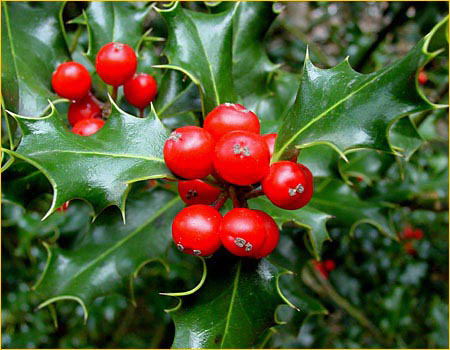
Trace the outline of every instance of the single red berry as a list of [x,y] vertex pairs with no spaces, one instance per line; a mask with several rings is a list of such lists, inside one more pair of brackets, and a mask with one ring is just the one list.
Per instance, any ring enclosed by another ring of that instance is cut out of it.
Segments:
[[196,126],[186,126],[177,129],[171,133],[170,137],[166,140],[163,151],[166,164],[169,169],[175,174],[186,179],[197,179],[206,177],[211,173],[214,150],[214,142],[210,134],[205,130]]
[[408,225],[406,225],[403,230],[401,234],[402,237],[400,238],[407,239],[414,239],[415,237],[415,231],[412,226]]
[[64,204],[57,208],[58,213],[59,212],[63,212],[67,211],[68,207],[69,207],[70,201],[67,201],[63,203]]
[[154,99],[157,93],[157,83],[153,76],[144,73],[140,73],[134,75],[131,79],[127,80],[124,85],[124,94],[127,101],[132,105],[138,108],[142,109],[149,105]]
[[240,104],[224,103],[213,109],[205,118],[203,127],[210,133],[217,142],[221,137],[229,132],[238,130],[251,132],[259,134],[260,132],[260,125],[258,117],[252,112]]
[[269,150],[264,140],[261,136],[251,132],[245,131],[233,131],[223,136],[216,144],[214,156],[214,167],[220,177],[229,182],[238,185],[248,185],[256,183],[263,179],[269,173],[270,155]]
[[328,279],[329,274],[323,262],[315,260],[314,259],[313,264],[314,268],[321,274],[323,278]]
[[173,240],[179,250],[185,253],[190,254],[204,256],[209,256],[219,249],[221,244],[219,236],[219,231],[222,219],[221,215],[215,208],[205,205],[199,204],[187,207],[181,210],[175,217],[172,224],[172,234]]
[[428,77],[426,73],[422,70],[421,70],[418,75],[418,81],[420,85],[425,85],[427,83],[428,79]]
[[423,230],[419,229],[415,229],[414,232],[414,238],[418,240],[421,240],[422,239],[424,235]]
[[259,213],[254,210],[243,208],[234,208],[227,213],[223,218],[220,229],[220,239],[225,248],[235,255],[240,256],[253,257],[260,252],[261,248],[263,247],[266,236],[266,227]]
[[418,253],[414,247],[413,242],[409,241],[406,241],[403,246],[406,253],[410,255],[414,255]]
[[90,135],[94,134],[103,127],[105,122],[101,119],[83,119],[78,122],[73,126],[72,131],[74,133],[83,136],[90,136]]
[[195,179],[197,180],[181,181],[178,182],[178,191],[181,198],[185,203],[189,205],[200,204],[204,204],[209,205],[214,203],[220,195],[221,191],[220,189],[209,184],[201,180]]
[[270,133],[272,134],[268,134],[262,135],[262,136],[266,143],[269,149],[270,155],[271,158],[274,152],[275,142],[277,137],[277,133]]
[[265,227],[265,240],[263,245],[258,252],[256,251],[254,256],[257,258],[262,258],[270,254],[276,247],[278,243],[280,235],[279,231],[278,226],[272,217],[266,213],[262,211],[258,210],[254,210],[260,217]]
[[265,194],[271,202],[281,208],[291,210],[298,209],[306,205],[312,197],[313,193],[313,176],[306,166],[287,161],[281,161],[272,164],[268,175],[262,182],[262,187]]
[[115,42],[111,42],[103,46],[99,51],[96,57],[96,70],[101,79],[106,83],[113,86],[119,86],[123,84],[135,74],[137,66],[137,60],[135,52],[131,47],[125,44]]
[[102,114],[102,110],[98,102],[92,94],[88,93],[84,98],[78,101],[71,103],[68,110],[68,117],[69,123],[73,126],[79,121],[84,119],[101,118]]
[[51,82],[54,90],[59,96],[72,100],[79,100],[86,96],[89,92],[91,87],[91,78],[88,71],[82,64],[73,61],[60,64],[53,73]]
[[327,271],[331,271],[335,269],[336,266],[334,260],[328,259],[330,260],[325,260],[323,263],[324,266]]

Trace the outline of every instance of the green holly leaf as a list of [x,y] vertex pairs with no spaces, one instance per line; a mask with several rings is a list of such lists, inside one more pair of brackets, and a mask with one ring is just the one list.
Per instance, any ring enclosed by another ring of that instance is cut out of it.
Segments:
[[96,134],[86,137],[72,134],[53,105],[49,115],[42,118],[26,118],[13,114],[21,128],[23,135],[20,145],[15,151],[2,149],[7,153],[24,160],[36,167],[48,178],[53,188],[53,202],[45,217],[49,215],[66,201],[75,198],[84,199],[92,205],[96,213],[111,205],[119,206],[124,216],[125,203],[130,184],[140,180],[170,176],[170,171],[166,168],[162,154],[163,145],[169,133],[157,117],[153,110],[147,118],[137,118],[125,113],[112,102],[112,112],[104,127]]
[[101,47],[110,42],[120,42],[128,45],[137,51],[142,37],[144,34],[144,19],[152,7],[146,7],[138,9],[128,2],[92,2],[84,13],[84,19],[88,29],[89,41],[89,46],[86,54],[93,63],[97,54]]
[[447,18],[440,23],[411,50],[404,58],[381,70],[370,74],[361,74],[353,70],[347,60],[331,69],[321,69],[314,66],[307,55],[299,88],[295,103],[285,116],[277,139],[274,160],[288,158],[295,147],[302,148],[319,143],[327,144],[343,155],[344,151],[361,148],[371,148],[389,152],[393,151],[387,136],[389,127],[398,118],[407,114],[439,108],[424,97],[417,88],[416,74],[418,70],[443,50],[428,51],[429,47],[436,46],[432,40],[436,33],[441,33],[447,22]]
[[126,226],[112,208],[104,212],[92,226],[89,231],[77,245],[70,249],[62,249],[56,245],[50,246],[46,244],[48,252],[48,260],[42,275],[34,287],[36,291],[45,301],[40,304],[40,308],[61,300],[75,300],[83,307],[85,320],[88,316],[88,305],[97,297],[110,294],[131,284],[134,276],[144,264],[163,258],[171,242],[171,223],[173,218],[182,207],[179,197],[168,191],[160,189],[153,190],[134,194],[127,207],[128,222]]
[[[276,324],[274,316],[279,305],[287,303],[294,307],[284,296],[280,290],[279,283],[280,276],[288,272],[278,268],[265,260],[239,259],[228,255],[220,257],[216,256],[208,261],[207,276],[205,282],[197,292],[183,297],[177,307],[169,312],[175,323],[175,338],[172,348],[249,348],[257,344],[262,333]],[[164,293],[168,295],[182,296],[184,293]]]
[[423,140],[411,119],[407,116],[396,121],[390,130],[390,141],[393,147],[397,153],[400,153],[407,162],[414,153],[422,144]]
[[190,82],[184,82],[182,73],[175,70],[167,70],[161,80],[158,90],[158,95],[154,105],[159,117],[161,118],[166,125],[173,127],[178,127],[186,125],[195,125],[197,122],[191,113],[201,111],[201,104],[198,89],[194,83]]
[[202,101],[202,108],[204,116],[216,106],[222,103],[235,101],[232,73],[232,22],[234,13],[239,4],[235,4],[231,9],[217,14],[209,14],[191,11],[182,8],[180,2],[175,2],[173,6],[167,9],[156,9],[168,23],[168,40],[164,51],[170,64],[156,66],[160,68],[167,68],[181,71],[188,76],[199,88]]
[[[298,76],[294,74],[280,70],[280,65],[271,62],[266,51],[264,39],[269,29],[279,13],[275,8],[276,5],[270,2],[242,2],[237,10],[233,20],[233,75],[236,92],[244,105],[256,113],[262,122],[262,133],[277,132],[279,120],[283,114],[292,104],[295,98],[295,93],[298,88]],[[229,8],[232,3],[225,3]]]
[[397,239],[395,230],[388,218],[388,207],[383,206],[378,202],[374,202],[360,199],[354,191],[346,184],[338,180],[328,179],[316,186],[314,195],[309,205],[323,212],[336,217],[332,220],[338,224],[350,227],[350,233],[351,235],[358,225],[366,223],[372,225],[382,233],[391,238]]
[[331,215],[320,211],[310,205],[307,206],[299,210],[286,210],[276,207],[266,198],[259,197],[248,202],[252,208],[262,210],[270,214],[280,227],[286,223],[293,223],[298,226],[302,227],[306,229],[314,257],[319,260],[324,242],[330,240],[325,223],[331,218]]
[[48,100],[56,97],[51,88],[51,77],[56,66],[69,58],[65,40],[60,30],[59,15],[61,4],[57,3],[43,5],[39,3],[33,4],[22,2],[9,3],[3,2],[2,7],[2,95],[6,108],[22,115],[33,116],[40,116],[48,105]]

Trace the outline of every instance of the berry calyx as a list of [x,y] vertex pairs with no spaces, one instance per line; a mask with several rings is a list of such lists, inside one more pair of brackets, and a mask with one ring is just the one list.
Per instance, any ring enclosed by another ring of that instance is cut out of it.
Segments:
[[181,198],[187,205],[202,204],[209,205],[214,203],[220,195],[221,191],[220,189],[209,184],[201,180],[197,179],[196,180],[182,181],[178,181],[178,191]]
[[135,74],[137,66],[137,59],[134,50],[129,46],[125,44],[115,42],[111,42],[103,46],[99,51],[96,57],[96,70],[101,79],[106,83],[115,87],[122,85]]
[[203,127],[209,132],[217,142],[221,137],[229,132],[238,130],[251,132],[259,134],[260,132],[260,125],[258,117],[252,112],[240,104],[224,103],[215,108],[206,116]]
[[262,258],[270,254],[276,247],[278,243],[280,234],[278,227],[276,223],[272,217],[263,211],[258,210],[254,210],[260,217],[265,227],[265,240],[263,245],[259,251],[255,252],[255,258]]
[[260,251],[264,244],[266,236],[266,227],[259,213],[254,210],[243,208],[235,208],[231,210],[223,217],[220,229],[220,239],[225,248],[233,254],[238,256],[247,257],[255,257]]
[[124,95],[127,101],[132,105],[140,109],[147,107],[154,99],[157,93],[157,83],[153,76],[143,73],[139,73],[134,75],[131,79],[127,80],[124,85]]
[[91,78],[88,71],[82,64],[73,61],[60,64],[53,73],[51,82],[54,90],[59,96],[72,100],[80,100],[88,94],[91,87]]
[[172,224],[172,237],[174,242],[179,250],[185,253],[202,256],[209,256],[219,249],[221,242],[219,236],[219,231],[222,219],[221,215],[215,208],[205,205],[200,204],[187,207],[182,210],[176,215]]
[[205,130],[196,126],[186,126],[177,129],[171,133],[170,137],[166,140],[163,151],[166,165],[172,172],[180,177],[187,179],[197,179],[206,177],[211,173],[212,169],[214,149],[214,142],[210,134]]
[[265,194],[271,202],[281,208],[291,210],[298,209],[306,205],[311,199],[313,192],[313,176],[306,166],[287,161],[281,161],[272,164],[268,175],[262,182],[262,187]]
[[270,156],[271,158],[274,152],[275,142],[277,137],[277,133],[270,133],[272,134],[268,134],[262,135],[262,137],[265,141],[268,147],[270,154]]
[[88,93],[84,98],[78,101],[71,103],[68,110],[68,119],[69,123],[73,126],[81,120],[86,119],[97,118],[101,118],[102,114],[101,108],[98,102],[92,94]]
[[89,136],[96,133],[99,130],[103,127],[105,122],[101,119],[97,119],[91,118],[93,119],[85,119],[81,120],[74,125],[72,129],[72,132],[79,135],[84,136]]
[[427,83],[428,79],[428,77],[426,73],[422,70],[421,70],[418,75],[418,81],[420,85],[425,85]]
[[229,182],[241,186],[254,184],[263,179],[269,173],[270,154],[267,145],[261,136],[251,132],[245,131],[233,131],[223,136],[216,144],[214,156],[214,167],[220,177]]

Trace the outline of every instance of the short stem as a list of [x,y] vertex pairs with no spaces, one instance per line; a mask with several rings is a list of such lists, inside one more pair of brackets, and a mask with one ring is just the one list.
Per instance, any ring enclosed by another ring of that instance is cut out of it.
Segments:
[[244,198],[247,199],[249,199],[257,197],[264,195],[262,188],[257,188],[245,194]]
[[233,203],[233,207],[236,208],[242,207],[238,199],[235,187],[230,185],[228,189],[230,197]]
[[216,201],[214,202],[213,207],[218,210],[220,210],[227,200],[228,200],[229,196],[228,192],[226,191],[222,191]]
[[113,86],[113,89],[111,97],[112,97],[112,100],[116,102],[118,94],[118,86]]
[[140,118],[144,118],[145,114],[145,108],[141,108],[140,110],[139,108],[139,116]]

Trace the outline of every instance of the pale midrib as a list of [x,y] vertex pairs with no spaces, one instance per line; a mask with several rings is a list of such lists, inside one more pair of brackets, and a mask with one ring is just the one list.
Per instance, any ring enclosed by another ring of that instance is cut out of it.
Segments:
[[170,201],[164,206],[160,209],[143,224],[130,234],[105,251],[90,263],[73,276],[70,280],[72,281],[88,270],[100,261],[107,257],[108,255],[116,250],[124,244],[135,236],[148,225],[151,223],[165,211],[171,207],[179,200],[178,196]]
[[225,341],[227,335],[232,313],[235,297],[237,293],[237,289],[238,283],[240,277],[241,265],[241,261],[239,261],[238,266],[233,284],[233,288],[229,307],[226,319],[226,323],[225,325],[224,332],[221,343],[221,348],[223,348],[223,345]]
[[80,151],[58,150],[50,150],[46,151],[36,152],[30,153],[29,157],[30,156],[34,156],[42,154],[61,153],[80,154],[96,156],[106,156],[118,158],[125,158],[140,159],[159,162],[164,163],[164,161],[162,158],[150,157],[141,156],[129,154],[116,154],[112,153],[92,152]]
[[309,122],[289,139],[280,150],[277,154],[278,158],[292,142],[294,142],[297,137],[312,125],[327,115],[331,111],[337,107],[368,86],[375,80],[381,77],[397,66],[394,64],[383,72],[378,75],[375,73],[374,78],[369,80],[359,88],[348,95],[344,98],[334,104]]
[[210,62],[209,57],[203,44],[203,42],[198,31],[198,29],[190,17],[186,16],[187,17],[188,17],[192,25],[195,30],[196,35],[199,41],[207,63],[208,69],[211,79],[213,86],[215,96],[216,100],[216,104],[219,105],[221,101],[218,92],[215,80],[212,69],[212,66]]

